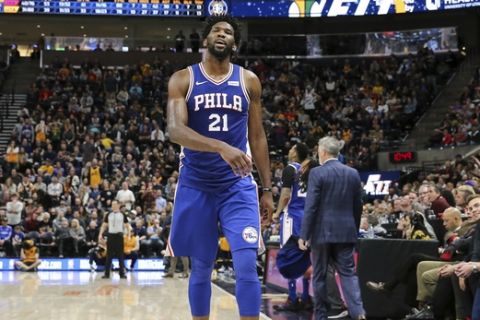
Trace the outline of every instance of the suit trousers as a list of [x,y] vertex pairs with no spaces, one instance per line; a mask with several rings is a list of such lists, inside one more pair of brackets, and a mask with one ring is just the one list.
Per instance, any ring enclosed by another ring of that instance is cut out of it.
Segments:
[[324,244],[312,245],[313,282],[315,306],[314,311],[314,320],[323,320],[327,319],[327,313],[330,309],[330,305],[328,300],[326,279],[329,263],[332,263],[339,275],[341,280],[341,286],[350,316],[354,319],[365,314],[359,286],[358,278],[356,274],[353,254],[355,244],[351,243],[326,243]]
[[472,312],[472,320],[480,320],[480,287],[477,287],[474,300]]

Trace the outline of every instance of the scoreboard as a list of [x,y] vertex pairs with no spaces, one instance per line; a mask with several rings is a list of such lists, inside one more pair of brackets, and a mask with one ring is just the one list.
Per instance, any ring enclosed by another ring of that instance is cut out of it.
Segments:
[[88,0],[80,1],[58,0],[0,0],[0,13],[44,14],[85,15],[107,15],[130,16],[182,16],[199,17],[204,16],[204,9],[203,0],[110,0]]
[[427,12],[480,7],[480,0],[0,0],[0,13],[19,14],[107,15],[134,16],[172,16],[203,17],[215,14],[230,14],[236,17],[289,17],[293,18],[312,17],[363,16]]

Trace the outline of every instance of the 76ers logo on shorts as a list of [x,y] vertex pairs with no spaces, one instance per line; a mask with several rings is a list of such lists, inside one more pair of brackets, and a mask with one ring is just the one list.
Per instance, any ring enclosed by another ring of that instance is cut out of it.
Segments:
[[243,239],[248,243],[252,244],[257,242],[258,240],[258,233],[256,229],[252,227],[247,227],[243,230],[242,235]]

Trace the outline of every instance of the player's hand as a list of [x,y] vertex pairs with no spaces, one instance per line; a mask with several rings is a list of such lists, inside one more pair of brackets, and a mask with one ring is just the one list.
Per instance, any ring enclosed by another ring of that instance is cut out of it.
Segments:
[[273,204],[273,197],[272,192],[263,192],[263,193],[260,200],[260,205],[261,213],[262,217],[266,217],[267,218],[267,222],[270,223],[272,222]]
[[298,238],[298,245],[300,250],[306,251],[308,248],[308,244],[305,240],[300,238],[299,240]]
[[223,160],[224,160],[230,165],[232,169],[235,174],[243,177],[249,175],[252,171],[252,161],[244,152],[237,148],[231,146],[225,143],[224,143],[219,153]]

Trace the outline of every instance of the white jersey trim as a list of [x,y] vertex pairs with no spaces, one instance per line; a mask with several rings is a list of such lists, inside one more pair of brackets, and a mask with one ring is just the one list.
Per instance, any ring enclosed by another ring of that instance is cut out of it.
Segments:
[[230,63],[229,66],[230,66],[229,71],[225,76],[223,79],[217,80],[216,80],[210,76],[208,74],[204,68],[203,66],[203,62],[200,62],[199,64],[199,68],[204,77],[211,82],[216,85],[218,85],[222,84],[226,81],[232,76],[233,72],[233,64]]
[[248,91],[246,87],[246,83],[244,77],[244,68],[242,67],[240,67],[240,82],[243,93],[248,103],[250,104],[250,97],[248,93]]
[[[171,247],[171,243],[170,239],[171,233],[170,233],[167,240],[167,252],[171,255],[169,256],[175,257],[175,255],[172,245]],[[179,188],[179,183],[180,183],[178,179],[177,178],[177,183],[174,195],[174,199],[173,203],[175,203],[175,200],[177,196],[177,192]],[[172,218],[173,220],[173,215],[175,210],[172,210]],[[175,206],[172,208],[175,209]]]
[[[257,203],[259,224],[258,237],[257,255],[261,255],[262,254],[266,251],[266,247],[262,236],[261,224],[262,220],[261,219],[260,204],[260,200],[258,196],[258,192],[256,192]],[[252,183],[257,189],[258,191],[258,186],[253,176],[251,176],[252,182]]]
[[[289,188],[290,190],[290,198],[287,204],[284,209],[284,212],[287,213],[288,213],[288,209],[292,200],[293,196],[293,188],[294,190],[293,186]],[[296,175],[298,171],[298,169],[291,163],[290,162],[287,166],[287,167],[290,166],[294,168],[295,172]]]
[[188,101],[192,92],[194,83],[194,74],[191,66],[190,65],[187,69],[189,73],[189,87],[187,91],[187,93],[185,99],[186,103]]

